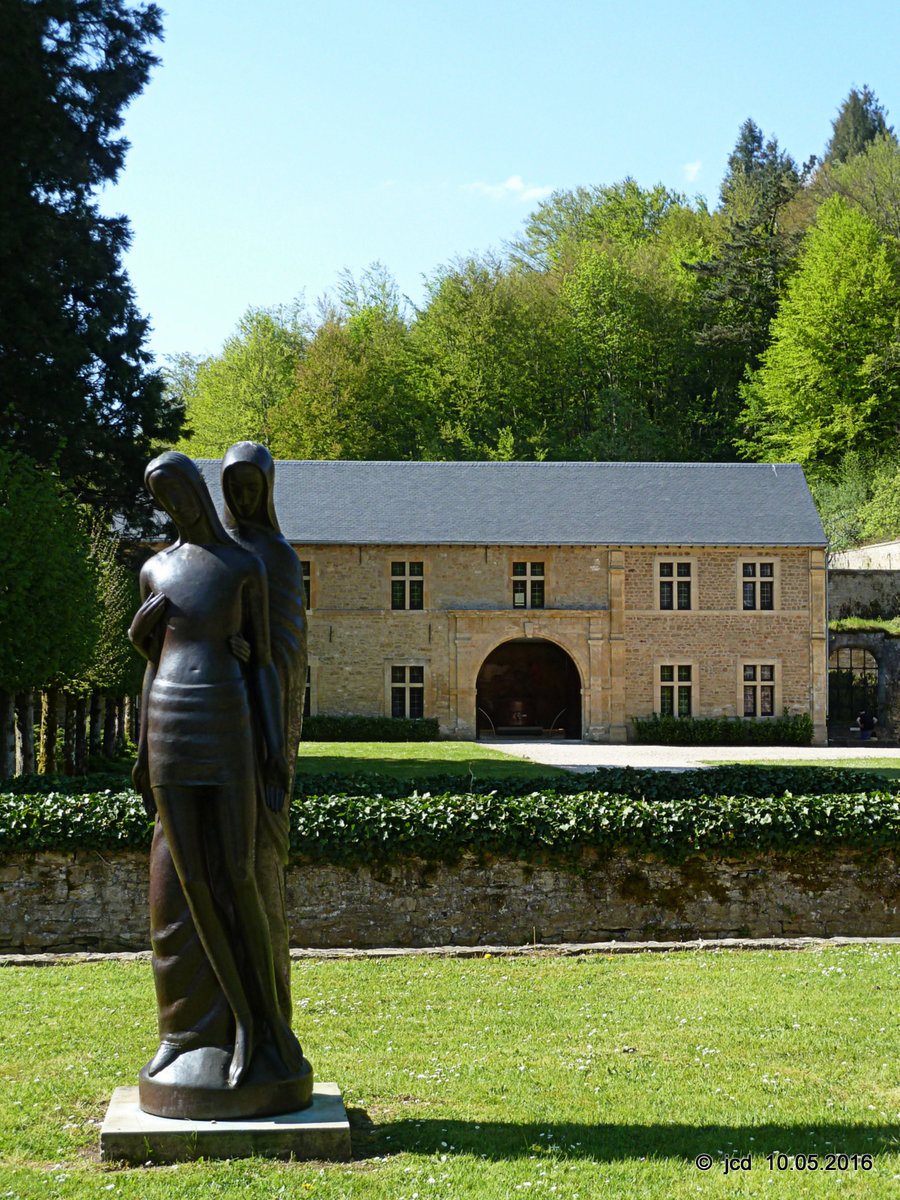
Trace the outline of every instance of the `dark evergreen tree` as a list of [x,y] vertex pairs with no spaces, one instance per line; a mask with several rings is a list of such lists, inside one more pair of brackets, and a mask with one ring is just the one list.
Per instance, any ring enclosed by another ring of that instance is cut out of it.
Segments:
[[833,134],[826,148],[825,161],[829,163],[842,163],[862,151],[880,136],[893,134],[893,129],[887,125],[885,110],[868,87],[864,86],[861,91],[853,88],[842,104],[837,117],[832,123]]
[[737,388],[747,369],[754,369],[768,344],[770,323],[776,312],[781,291],[798,250],[799,236],[785,221],[785,211],[802,184],[808,167],[800,171],[791,156],[780,149],[776,137],[766,141],[759,127],[749,118],[742,126],[720,189],[724,234],[716,254],[709,259],[683,263],[701,279],[705,317],[696,334],[698,343],[716,356],[716,393],[721,420],[737,430],[736,423],[742,402]]
[[133,7],[122,0],[5,0],[0,9],[0,106],[7,131],[0,144],[0,438],[38,463],[52,464],[79,499],[123,512],[134,512],[142,469],[155,440],[174,440],[182,421],[181,410],[164,397],[163,386],[144,344],[149,325],[138,311],[121,260],[131,235],[125,218],[102,216],[92,197],[98,187],[117,178],[128,146],[118,134],[128,102],[141,91],[156,60],[148,47],[161,33],[161,12],[155,4]]

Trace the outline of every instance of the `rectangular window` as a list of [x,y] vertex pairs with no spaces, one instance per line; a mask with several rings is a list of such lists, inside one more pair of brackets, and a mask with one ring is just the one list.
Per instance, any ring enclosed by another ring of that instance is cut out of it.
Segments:
[[391,607],[395,610],[422,610],[424,606],[424,567],[422,562],[391,562]]
[[424,716],[424,666],[391,666],[391,718],[404,718],[417,719]]
[[657,563],[659,609],[670,611],[674,610],[687,611],[692,609],[692,592],[693,562],[689,560],[661,561]]
[[512,579],[513,607],[542,609],[545,605],[545,574],[543,562],[513,562],[512,567]]
[[661,664],[659,668],[659,711],[661,715],[687,717],[692,715],[693,705],[693,671],[692,664]]
[[769,716],[775,715],[775,666],[771,664],[744,664],[743,669],[743,713],[744,717]]
[[311,586],[311,564],[310,560],[302,560],[300,562],[304,592],[305,604],[306,608],[310,608]]
[[741,581],[742,603],[744,611],[772,611],[775,607],[775,563],[771,561],[743,561],[741,565]]

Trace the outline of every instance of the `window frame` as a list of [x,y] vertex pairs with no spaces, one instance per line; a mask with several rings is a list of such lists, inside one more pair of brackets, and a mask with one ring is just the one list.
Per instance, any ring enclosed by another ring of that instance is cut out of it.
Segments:
[[[699,687],[698,664],[696,658],[680,655],[667,655],[654,658],[653,663],[654,713],[661,715],[696,717],[699,711]],[[683,714],[679,713],[679,693],[682,688],[690,688],[690,712]],[[663,689],[672,689],[673,711],[667,714],[663,712]],[[672,668],[673,676],[671,681],[662,679],[662,670]],[[679,674],[684,668],[691,674],[688,680],[679,679]]]
[[[658,554],[654,559],[654,579],[653,588],[654,610],[658,612],[673,613],[694,612],[698,610],[698,576],[696,555]],[[686,583],[689,589],[690,603],[687,607],[679,607],[679,582]],[[672,607],[663,606],[662,599],[663,584],[672,587]],[[687,568],[687,571],[679,571],[679,568]],[[671,575],[666,571],[671,566]]]
[[[737,665],[737,678],[736,713],[740,719],[755,720],[769,720],[777,717],[782,711],[783,706],[782,693],[782,663],[777,657],[761,655],[759,656],[744,656],[739,659]],[[761,688],[772,687],[772,713],[761,713]],[[755,714],[745,714],[745,690],[748,686],[756,689]],[[746,668],[754,668],[758,672],[755,680],[744,679]],[[761,677],[761,668],[771,669],[773,678],[769,680]]]
[[[425,611],[426,567],[424,559],[390,560],[388,566],[388,593],[390,610],[394,612],[410,611],[415,612]],[[402,585],[404,604],[395,604],[394,599],[395,594],[394,590],[396,585]],[[421,589],[420,604],[413,604],[413,587],[417,583]],[[419,568],[416,572],[411,568]]]
[[314,583],[314,560],[310,559],[300,559],[298,555],[301,568],[301,573],[304,587],[305,603],[307,611],[312,610],[315,606],[313,601]]
[[[741,556],[737,559],[736,576],[736,604],[738,611],[745,613],[767,613],[780,611],[781,607],[781,567],[780,558],[776,555],[757,554]],[[772,564],[772,606],[765,608],[760,608],[760,584],[767,579],[759,573],[761,566]],[[754,584],[754,607],[744,607],[744,587],[750,584]],[[755,570],[752,576],[744,576],[745,567],[751,567]]]
[[[509,574],[512,596],[512,608],[516,610],[542,610],[546,608],[547,580],[547,560],[525,559],[510,559]],[[517,587],[522,587],[525,603],[516,604]],[[540,588],[540,601],[535,604],[535,593]],[[518,566],[525,569],[517,572]],[[540,568],[539,572],[534,570]]]
[[[430,700],[430,664],[422,658],[394,658],[384,661],[384,715],[393,719],[420,719],[409,717],[410,701],[410,692],[414,690],[420,693],[422,698],[422,718],[426,717],[431,707]],[[394,689],[403,687],[405,694],[405,718],[395,717],[393,709]],[[410,669],[422,670],[422,682],[415,682],[409,678]],[[395,670],[403,670],[405,678],[402,683],[394,679]]]

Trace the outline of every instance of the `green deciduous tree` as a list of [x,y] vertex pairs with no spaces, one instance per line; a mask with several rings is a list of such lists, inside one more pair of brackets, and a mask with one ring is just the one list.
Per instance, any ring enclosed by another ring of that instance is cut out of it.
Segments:
[[900,310],[900,265],[896,240],[882,237],[870,218],[838,196],[820,207],[817,228],[806,235],[796,274],[790,279],[772,329],[772,343],[762,357],[760,367],[743,388],[748,435],[742,446],[748,456],[779,461],[798,461],[815,471],[833,469],[849,449],[876,457],[895,444],[900,422],[900,342],[897,335]]
[[95,191],[118,176],[128,144],[118,134],[128,102],[141,91],[156,60],[148,47],[161,33],[161,12],[154,4],[133,7],[120,0],[7,0],[0,8],[0,105],[7,134],[0,141],[0,421],[2,440],[43,464],[52,464],[77,495],[123,512],[139,508],[141,471],[155,440],[175,437],[182,414],[164,399],[161,379],[149,369],[150,356],[144,348],[148,325],[138,312],[120,259],[131,237],[124,218],[102,216],[93,198]]
[[295,374],[307,343],[308,324],[302,305],[298,302],[290,306],[270,309],[248,309],[218,355],[200,360],[184,355],[170,360],[167,372],[167,389],[174,402],[185,406],[186,422],[179,448],[196,457],[220,457],[230,445],[242,440],[253,440],[275,450],[295,383]]
[[632,245],[655,237],[669,213],[675,208],[687,205],[686,198],[659,185],[644,190],[630,176],[618,183],[556,192],[529,217],[522,234],[510,247],[511,260],[518,265],[545,271],[555,265],[567,250],[587,241],[607,240]]
[[565,342],[567,316],[559,304],[556,281],[545,275],[511,268],[493,256],[463,260],[437,274],[429,283],[429,301],[413,328],[414,345],[421,360],[425,404],[432,417],[436,437],[429,448],[429,457],[455,459],[535,459],[551,453],[558,422],[567,409],[570,386],[566,376]]
[[857,154],[823,172],[823,190],[826,196],[839,194],[867,214],[881,232],[900,240],[900,146],[892,135],[878,137]]
[[348,272],[342,276],[338,300],[323,307],[320,324],[300,358],[293,389],[274,449],[283,457],[366,459],[409,459],[422,457],[430,432],[429,414],[422,398],[418,363],[411,344],[408,314],[393,280],[380,264],[373,264],[357,282]]

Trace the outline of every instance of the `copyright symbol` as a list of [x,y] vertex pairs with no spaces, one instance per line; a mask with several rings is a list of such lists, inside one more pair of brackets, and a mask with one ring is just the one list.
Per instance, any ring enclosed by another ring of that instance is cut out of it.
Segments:
[[702,1171],[706,1171],[710,1170],[714,1162],[709,1154],[701,1154],[696,1157],[695,1162],[696,1167]]

